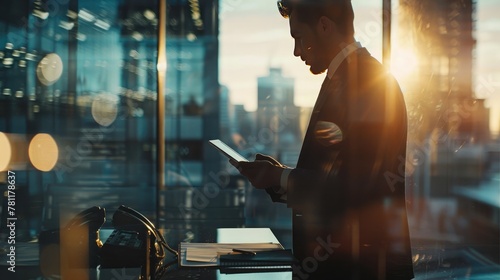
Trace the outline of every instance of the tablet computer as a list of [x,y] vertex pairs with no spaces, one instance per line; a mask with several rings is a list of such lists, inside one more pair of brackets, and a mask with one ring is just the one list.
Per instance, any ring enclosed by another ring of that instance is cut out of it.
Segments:
[[248,161],[248,160],[219,139],[212,139],[214,140],[209,140],[210,145],[211,144],[221,152],[227,157],[237,162],[246,161],[244,162]]

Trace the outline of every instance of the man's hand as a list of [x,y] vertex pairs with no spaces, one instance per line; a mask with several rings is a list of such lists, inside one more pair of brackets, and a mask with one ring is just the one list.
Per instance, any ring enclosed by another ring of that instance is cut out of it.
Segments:
[[256,155],[256,160],[252,162],[236,162],[230,159],[230,163],[238,169],[240,173],[248,179],[253,186],[259,189],[264,189],[270,187],[279,185],[280,183],[281,174],[284,168],[284,166],[272,157],[259,154]]
[[264,154],[257,153],[256,156],[256,160],[265,160],[270,162],[274,165],[281,167],[287,167],[285,166],[272,157],[267,155],[262,155]]

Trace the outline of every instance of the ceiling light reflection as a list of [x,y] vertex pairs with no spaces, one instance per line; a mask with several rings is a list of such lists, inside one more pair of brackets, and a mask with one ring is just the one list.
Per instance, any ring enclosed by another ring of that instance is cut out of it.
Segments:
[[102,29],[107,31],[108,29],[109,31],[110,25],[109,23],[102,20],[98,20],[100,19],[96,20],[94,24],[98,27]]
[[68,10],[66,15],[68,15],[66,16],[72,19],[77,19],[78,14],[74,11],[70,10]]
[[86,41],[87,37],[85,34],[81,33],[77,33],[76,38],[78,40],[84,42],[82,41]]
[[37,17],[43,20],[47,19],[49,15],[49,12],[45,12],[37,9],[35,11],[34,9],[32,14]]
[[155,19],[156,18],[156,14],[152,11],[148,9],[146,9],[143,14],[145,18],[151,21]]
[[4,58],[3,60],[3,64],[6,66],[10,66],[12,65],[14,61],[12,57],[8,57],[10,58]]
[[142,41],[144,37],[143,36],[142,34],[136,31],[134,31],[131,36],[131,37],[137,41]]
[[26,53],[26,60],[34,61],[36,58],[36,54],[32,53]]
[[95,16],[93,15],[88,11],[84,9],[81,9],[78,14],[78,17],[85,21],[89,22],[93,22],[95,20]]
[[60,20],[59,27],[60,27],[66,30],[68,30],[68,31],[73,29],[74,25],[74,23],[73,22],[61,21]]
[[112,94],[105,93],[96,95],[92,103],[91,110],[92,116],[97,123],[103,126],[108,126],[112,124],[116,120],[118,112],[118,100],[119,102],[118,96]]

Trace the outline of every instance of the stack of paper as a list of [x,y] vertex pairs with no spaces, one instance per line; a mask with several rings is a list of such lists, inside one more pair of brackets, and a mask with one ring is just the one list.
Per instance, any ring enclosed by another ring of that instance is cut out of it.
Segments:
[[277,243],[179,243],[179,250],[180,254],[179,263],[181,267],[216,267],[221,265],[219,259],[221,255],[234,254],[233,249],[239,249],[257,252],[277,250],[282,250],[284,249],[281,244]]

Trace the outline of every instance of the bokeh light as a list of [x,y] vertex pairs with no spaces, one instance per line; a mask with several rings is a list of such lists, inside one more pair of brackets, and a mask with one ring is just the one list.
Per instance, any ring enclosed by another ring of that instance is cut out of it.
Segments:
[[15,170],[26,170],[28,167],[27,143],[25,135],[21,134],[4,133],[0,132],[0,171]]
[[12,150],[10,142],[6,134],[1,132],[0,133],[0,171],[5,171],[8,169],[9,165],[12,155]]
[[28,152],[30,161],[35,168],[41,171],[45,171],[46,172],[52,170],[56,164],[59,156],[59,150],[57,144],[51,135],[43,133],[41,133],[34,136],[30,143]]
[[36,73],[38,78],[41,83],[47,86],[54,84],[61,77],[63,69],[63,63],[59,55],[54,53],[50,53],[43,58],[38,65]]
[[118,112],[118,97],[115,95],[104,93],[102,94],[96,95],[92,103],[91,112],[94,119],[97,123],[103,126],[108,126],[112,124],[116,120]]

